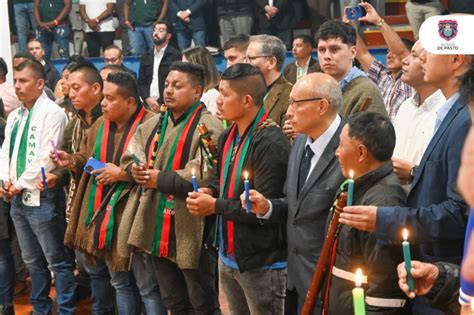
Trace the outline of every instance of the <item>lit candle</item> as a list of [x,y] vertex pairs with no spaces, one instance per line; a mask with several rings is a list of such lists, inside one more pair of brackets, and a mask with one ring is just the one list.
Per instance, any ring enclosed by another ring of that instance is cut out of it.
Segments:
[[409,292],[414,292],[414,284],[413,279],[411,273],[411,262],[410,245],[408,241],[408,231],[405,227],[405,229],[403,229],[403,237],[404,241],[402,243],[404,258],[405,262],[405,266],[407,273],[407,281],[409,288]]
[[249,195],[250,183],[248,179],[248,173],[246,170],[244,173],[244,179],[245,177],[244,184],[245,193],[246,201],[246,213],[249,214],[250,214],[251,210],[251,204],[249,199]]
[[348,184],[348,191],[347,206],[352,206],[353,204],[354,185],[354,171],[350,169],[349,174],[350,178],[347,180]]
[[45,171],[44,167],[41,167],[41,171],[43,183],[44,189],[46,192],[47,188],[47,183],[46,178]]
[[360,268],[356,270],[355,281],[355,286],[356,286],[352,291],[353,298],[354,312],[355,315],[365,315],[365,307],[364,290],[361,286],[362,280],[362,272]]
[[196,169],[192,168],[192,180],[193,188],[194,192],[198,192],[198,184],[197,179],[195,175],[195,170]]

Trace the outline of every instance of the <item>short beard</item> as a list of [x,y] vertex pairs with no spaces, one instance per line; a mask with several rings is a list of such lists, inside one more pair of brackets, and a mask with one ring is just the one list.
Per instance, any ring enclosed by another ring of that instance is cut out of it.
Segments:
[[159,46],[163,44],[164,42],[165,44],[166,39],[162,39],[156,38],[153,37],[153,42],[155,46]]

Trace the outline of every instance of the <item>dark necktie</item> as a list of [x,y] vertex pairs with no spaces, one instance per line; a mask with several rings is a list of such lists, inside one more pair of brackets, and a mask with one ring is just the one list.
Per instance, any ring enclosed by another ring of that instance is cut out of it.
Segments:
[[311,164],[311,160],[314,155],[314,153],[309,145],[306,145],[304,152],[304,153],[300,166],[299,170],[298,185],[298,196],[301,191],[305,183],[309,173]]

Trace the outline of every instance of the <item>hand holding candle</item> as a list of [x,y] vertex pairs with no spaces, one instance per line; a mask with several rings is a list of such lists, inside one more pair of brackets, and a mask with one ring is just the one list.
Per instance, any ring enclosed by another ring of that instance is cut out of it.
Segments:
[[355,286],[356,286],[352,291],[353,298],[354,312],[355,315],[365,315],[365,305],[364,290],[361,286],[362,280],[362,272],[360,268],[356,270],[355,281]]
[[408,241],[408,231],[405,227],[405,229],[403,229],[403,237],[404,241],[402,243],[404,257],[405,263],[405,267],[407,274],[407,283],[409,287],[409,292],[414,292],[414,282],[411,273],[411,260],[410,245]]
[[245,193],[246,203],[246,213],[249,214],[250,214],[251,210],[251,204],[249,199],[249,195],[250,185],[248,178],[248,173],[246,170],[244,173],[244,179],[245,177],[244,184]]
[[353,204],[354,186],[354,171],[350,169],[349,174],[350,178],[347,180],[348,184],[348,193],[347,206],[352,206]]
[[43,183],[44,189],[46,192],[47,188],[47,181],[45,173],[45,171],[44,167],[41,167],[41,172]]
[[198,184],[197,179],[195,175],[195,170],[196,169],[192,168],[192,180],[193,188],[194,192],[198,192]]

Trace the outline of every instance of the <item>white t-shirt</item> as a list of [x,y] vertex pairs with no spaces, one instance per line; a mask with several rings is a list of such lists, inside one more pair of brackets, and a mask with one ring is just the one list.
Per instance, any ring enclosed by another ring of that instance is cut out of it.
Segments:
[[201,100],[206,106],[207,110],[213,114],[214,116],[216,113],[217,107],[216,102],[219,95],[219,91],[214,88],[211,89],[203,93]]
[[[80,5],[85,5],[85,9],[87,14],[90,19],[94,19],[99,16],[102,12],[106,10],[107,4],[111,3],[116,4],[116,0],[80,0]],[[114,32],[115,30],[113,23],[113,19],[112,15],[107,18],[99,23],[100,27],[99,32]],[[91,29],[87,23],[84,23],[85,27],[85,32],[92,32],[95,31]]]

